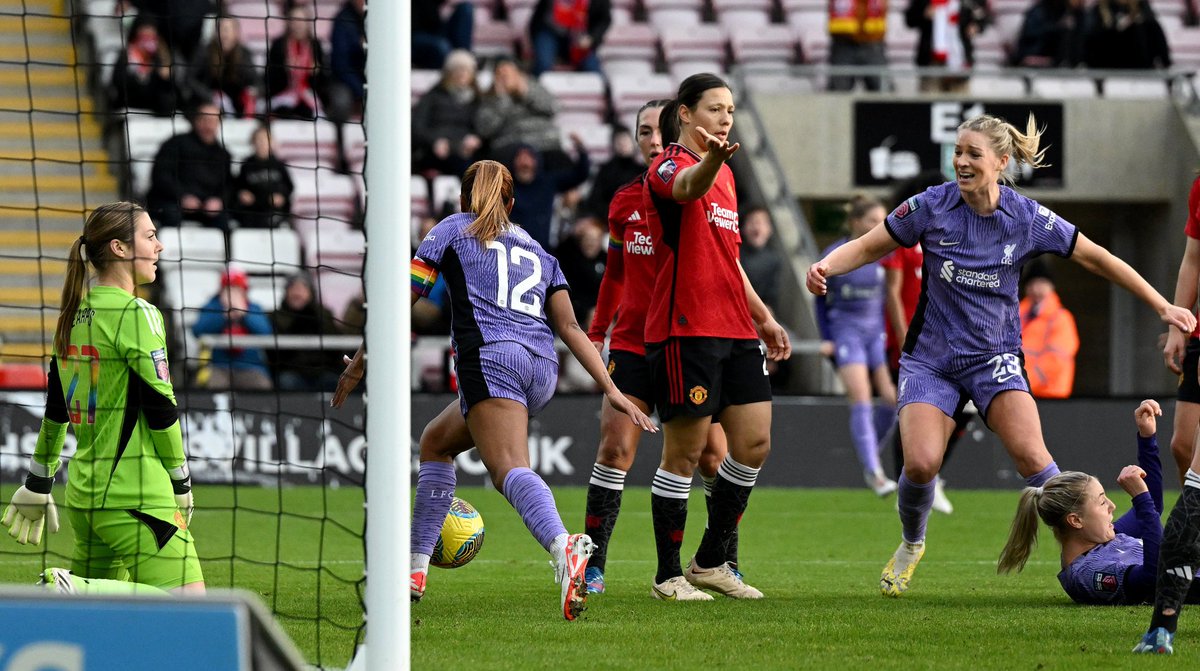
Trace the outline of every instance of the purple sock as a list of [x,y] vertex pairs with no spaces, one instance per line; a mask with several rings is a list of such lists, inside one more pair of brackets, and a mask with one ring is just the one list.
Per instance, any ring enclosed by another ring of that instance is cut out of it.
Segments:
[[1055,461],[1051,461],[1050,464],[1037,473],[1025,478],[1026,485],[1030,487],[1038,487],[1043,485],[1048,480],[1061,472]]
[[906,541],[914,543],[924,540],[926,533],[926,527],[934,496],[935,490],[936,477],[928,483],[920,484],[915,483],[908,479],[906,473],[902,472],[898,484],[898,507],[903,529],[903,536]]
[[420,464],[414,503],[411,533],[411,552],[422,554],[431,555],[449,510],[456,486],[456,476],[453,462],[427,461]]
[[859,460],[864,470],[872,473],[880,468],[877,436],[872,418],[873,410],[870,402],[863,403],[852,403],[850,409],[850,426],[852,437]]
[[553,540],[560,534],[565,534],[566,530],[557,511],[551,490],[540,477],[528,468],[523,467],[510,470],[503,483],[503,494],[517,511],[536,540],[549,552]]

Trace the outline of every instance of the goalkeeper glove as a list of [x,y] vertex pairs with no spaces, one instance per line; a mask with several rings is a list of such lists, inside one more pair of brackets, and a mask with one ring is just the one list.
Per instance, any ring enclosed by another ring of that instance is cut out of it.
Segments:
[[[193,495],[191,491],[191,482],[190,475],[185,467],[172,473],[172,482],[176,504],[183,518],[183,529],[190,527],[190,522],[194,509],[194,504]],[[184,473],[184,478],[178,480],[173,478],[180,472]]]
[[44,527],[48,526],[50,533],[56,533],[59,528],[58,512],[51,493],[54,478],[28,474],[25,485],[16,491],[0,522],[10,528],[9,534],[21,544],[31,543],[35,545],[40,544]]

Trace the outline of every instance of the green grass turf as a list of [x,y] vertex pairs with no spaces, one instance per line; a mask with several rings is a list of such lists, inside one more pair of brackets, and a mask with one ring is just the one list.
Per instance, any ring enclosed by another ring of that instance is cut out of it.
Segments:
[[[893,499],[879,500],[864,490],[757,490],[743,523],[742,569],[767,596],[760,602],[662,603],[651,598],[649,587],[655,568],[647,489],[630,487],[609,553],[607,594],[592,598],[581,621],[565,623],[558,613],[558,590],[545,552],[535,543],[504,498],[491,489],[463,488],[458,493],[482,511],[488,530],[482,553],[468,566],[454,570],[432,569],[426,598],[411,611],[413,668],[553,669],[571,657],[591,669],[799,668],[962,669],[1198,668],[1200,655],[1200,608],[1184,612],[1175,657],[1149,660],[1128,653],[1148,623],[1149,607],[1083,607],[1073,605],[1056,584],[1057,550],[1047,531],[1027,570],[1019,576],[996,576],[994,566],[1016,504],[1016,493],[949,491],[957,511],[948,517],[935,514],[930,524],[929,548],[908,595],[896,601],[877,593],[878,574],[899,539]],[[209,586],[245,588],[260,595],[311,662],[339,668],[348,662],[361,612],[353,581],[361,574],[361,492],[354,489],[224,487],[200,486],[193,525]],[[59,566],[70,551],[70,529],[64,527],[41,552],[30,552],[5,539],[0,544],[0,580],[27,583],[43,563]],[[554,493],[571,531],[581,530],[585,489],[559,487]],[[684,561],[698,544],[705,517],[702,496],[694,495]]]

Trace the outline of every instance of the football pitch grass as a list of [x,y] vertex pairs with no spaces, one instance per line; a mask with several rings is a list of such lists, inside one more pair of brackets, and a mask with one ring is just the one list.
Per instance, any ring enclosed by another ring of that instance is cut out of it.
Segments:
[[[848,669],[1005,669],[1198,668],[1200,662],[1200,607],[1184,611],[1174,657],[1148,659],[1129,652],[1148,623],[1150,607],[1084,607],[1074,605],[1057,585],[1058,553],[1052,537],[1044,527],[1039,534],[1042,543],[1021,576],[996,576],[994,563],[1004,541],[1017,499],[1015,491],[949,491],[957,511],[931,517],[928,548],[909,593],[900,599],[883,598],[878,591],[878,574],[900,539],[893,498],[880,500],[865,490],[757,489],[743,522],[741,568],[767,598],[752,602],[664,603],[649,594],[655,563],[647,488],[628,488],[609,554],[606,594],[592,597],[580,621],[564,622],[558,610],[558,590],[547,558],[502,496],[490,488],[464,487],[457,493],[481,511],[488,529],[483,549],[473,563],[456,570],[432,569],[425,598],[411,609],[412,668],[534,669],[573,665],[591,669]],[[209,587],[239,587],[259,594],[310,662],[340,669],[349,662],[361,613],[355,580],[362,575],[361,489],[222,487],[200,485],[196,492],[199,508],[192,523]],[[46,549],[31,551],[3,538],[0,577],[9,583],[28,583],[42,565],[65,565],[72,534],[65,524]],[[556,488],[555,496],[570,531],[581,531],[585,488]],[[705,517],[703,498],[695,488],[683,556],[685,563],[701,537]],[[1114,496],[1120,511],[1128,507],[1127,496]],[[0,493],[5,502],[11,495],[11,486]]]

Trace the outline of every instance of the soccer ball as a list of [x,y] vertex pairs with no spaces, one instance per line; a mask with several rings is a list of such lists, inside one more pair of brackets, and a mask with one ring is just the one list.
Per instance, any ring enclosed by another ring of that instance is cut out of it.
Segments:
[[467,502],[456,497],[452,501],[439,536],[435,544],[430,562],[434,566],[447,569],[460,567],[470,562],[478,553],[482,547],[485,534],[485,527],[481,516],[477,510]]

